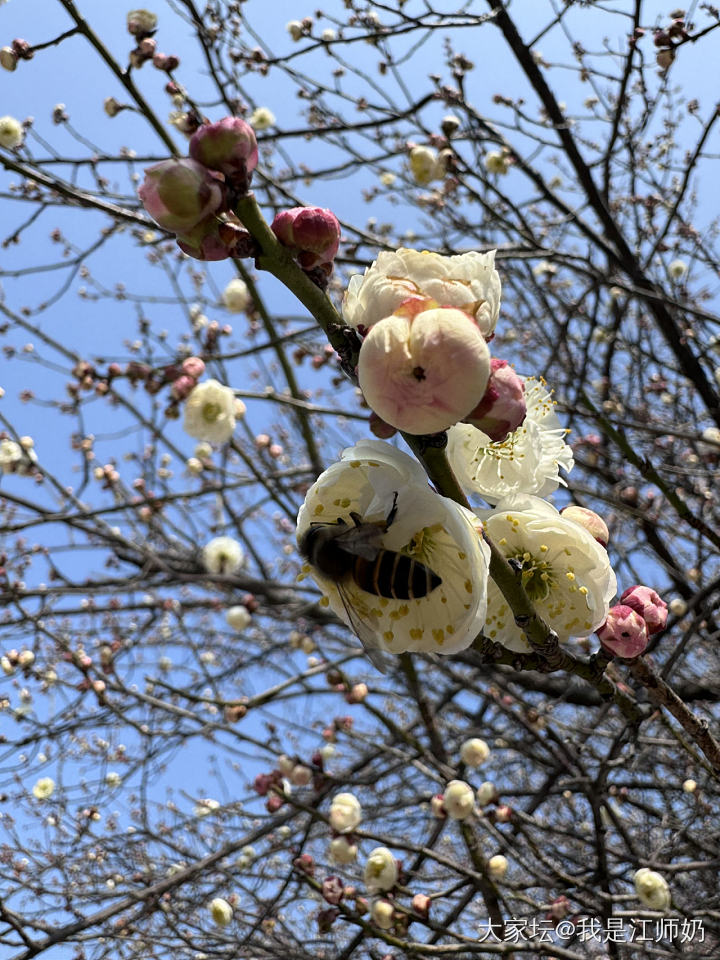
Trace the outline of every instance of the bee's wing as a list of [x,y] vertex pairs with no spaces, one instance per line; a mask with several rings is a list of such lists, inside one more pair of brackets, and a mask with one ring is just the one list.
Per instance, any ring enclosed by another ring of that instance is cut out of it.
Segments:
[[382,547],[382,539],[384,531],[383,524],[365,523],[359,526],[349,528],[335,537],[335,541],[347,553],[370,561],[375,560]]
[[353,630],[360,641],[369,659],[379,672],[386,674],[389,669],[389,662],[378,642],[376,631],[362,619],[353,605],[345,586],[342,582],[337,582],[337,588],[350,624]]

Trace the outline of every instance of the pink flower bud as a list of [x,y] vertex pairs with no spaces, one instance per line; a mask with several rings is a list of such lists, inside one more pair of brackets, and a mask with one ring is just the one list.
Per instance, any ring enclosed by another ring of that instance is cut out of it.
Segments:
[[208,168],[223,172],[231,184],[246,189],[251,174],[257,164],[258,154],[256,138],[251,126],[241,118],[227,117],[222,120],[214,123],[202,125],[191,138],[189,145],[189,152],[191,157]]
[[174,398],[178,400],[184,400],[189,395],[196,385],[196,381],[193,377],[186,375],[182,375],[173,382],[171,389],[171,393]]
[[668,606],[656,592],[647,586],[637,585],[626,589],[620,598],[620,603],[630,607],[644,619],[647,628],[647,632],[651,636],[663,630],[666,624],[668,613]]
[[361,346],[358,365],[358,380],[367,402],[380,418],[400,430],[418,435],[435,433],[446,429],[462,418],[481,401],[491,372],[489,350],[477,325],[466,313],[454,308],[437,308],[433,301],[414,300],[402,304],[394,314],[374,324]]
[[269,813],[275,813],[281,808],[284,803],[284,797],[274,793],[268,797],[265,804],[266,808]]
[[336,876],[330,876],[323,880],[321,893],[324,899],[330,904],[337,906],[343,898],[344,894],[344,886],[341,880]]
[[445,819],[447,815],[444,805],[444,794],[433,795],[430,802],[430,806],[433,816],[439,819]]
[[648,631],[645,621],[642,616],[629,606],[623,603],[611,607],[605,622],[595,631],[604,649],[615,656],[625,659],[632,659],[641,655],[647,647],[648,639]]
[[205,370],[205,363],[200,357],[192,356],[185,359],[182,364],[182,371],[188,376],[197,380],[202,376]]
[[506,823],[511,821],[512,817],[512,808],[506,805],[501,805],[496,808],[495,813],[495,820],[499,823]]
[[163,228],[178,233],[190,232],[201,220],[219,209],[224,201],[223,185],[200,164],[191,159],[167,159],[145,170],[146,178],[137,193],[147,212]]
[[193,227],[191,231],[179,233],[175,240],[182,251],[192,258],[208,262],[219,261],[229,258],[233,253],[224,241],[221,230],[222,222],[212,214]]
[[525,391],[524,382],[504,360],[492,358],[490,377],[484,394],[479,404],[464,418],[464,422],[471,424],[485,433],[495,442],[502,442],[508,435],[523,423],[526,414]]
[[563,517],[573,521],[581,526],[589,532],[600,545],[606,548],[609,541],[609,532],[604,520],[596,513],[592,510],[575,505],[569,505],[560,511]]
[[306,853],[303,853],[292,862],[295,868],[311,877],[314,873],[314,861],[312,856]]
[[174,71],[179,67],[180,61],[176,55],[170,55],[160,52],[153,55],[153,64],[157,69],[168,73]]
[[431,905],[431,900],[429,896],[422,894],[417,894],[413,897],[412,904],[412,909],[423,918],[427,918],[429,914],[429,910]]
[[371,432],[377,437],[384,440],[389,439],[397,433],[397,429],[384,421],[372,410],[369,419],[369,427]]
[[319,263],[331,263],[338,251],[341,230],[338,220],[330,210],[317,207],[297,207],[277,214],[271,227],[281,244],[310,255],[303,258],[302,266],[308,270]]

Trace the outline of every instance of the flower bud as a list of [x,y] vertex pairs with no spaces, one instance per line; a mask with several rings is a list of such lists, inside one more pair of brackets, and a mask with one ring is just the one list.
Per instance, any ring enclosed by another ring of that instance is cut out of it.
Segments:
[[[180,63],[179,57],[172,54],[166,54],[162,52],[158,52],[153,55],[152,59],[153,65],[156,69],[169,73],[175,70],[179,67]],[[140,53],[144,60],[145,55],[141,48]]]
[[467,415],[463,418],[463,422],[469,423],[487,434],[493,442],[503,442],[508,434],[518,428],[525,419],[526,413],[525,390],[524,380],[517,375],[511,366],[503,360],[492,357],[490,377],[484,394],[479,404]]
[[341,232],[339,222],[333,213],[328,209],[316,207],[298,207],[279,213],[275,216],[271,227],[281,244],[307,254],[302,259],[302,267],[309,269],[321,263],[331,263],[337,253]]
[[496,808],[495,813],[495,819],[497,823],[509,823],[512,819],[512,808],[507,805],[501,805]]
[[162,227],[176,233],[189,232],[206,217],[216,212],[224,202],[223,185],[200,164],[191,159],[167,159],[145,170],[146,177],[138,192],[141,202],[152,218]]
[[344,886],[341,880],[336,876],[331,876],[323,879],[321,891],[323,897],[329,904],[337,906],[343,898],[344,894]]
[[405,301],[394,314],[374,324],[361,346],[358,364],[358,380],[366,400],[375,413],[387,423],[409,433],[419,435],[436,433],[453,425],[477,405],[482,398],[490,375],[490,357],[486,343],[476,323],[465,313],[453,308],[427,308],[427,301]]
[[389,890],[396,884],[398,877],[398,870],[397,863],[391,852],[387,848],[379,847],[373,850],[367,860],[364,875],[366,887],[370,893]]
[[252,172],[257,165],[258,153],[255,135],[249,124],[241,118],[227,117],[222,120],[214,123],[202,125],[193,135],[189,144],[189,155],[204,166],[222,172],[230,183],[242,189],[246,189]]
[[486,154],[483,162],[488,173],[503,175],[508,172],[510,165],[509,158],[506,153],[499,151],[491,151]]
[[3,46],[0,50],[0,66],[5,69],[11,72],[15,70],[18,62],[18,56],[11,46]]
[[490,781],[484,781],[476,791],[477,802],[481,806],[486,806],[497,799],[497,791],[495,785]]
[[432,797],[430,803],[431,812],[433,816],[439,819],[443,819],[447,817],[444,805],[444,797],[441,793]]
[[441,123],[441,129],[446,138],[449,138],[457,131],[461,124],[460,119],[456,116],[451,114],[443,117]]
[[228,926],[232,922],[233,914],[233,910],[230,904],[225,900],[221,898],[215,898],[210,903],[209,908],[212,919],[217,926],[224,927]]
[[644,619],[629,606],[621,603],[610,608],[606,621],[595,631],[603,648],[613,655],[626,659],[632,659],[641,655],[647,647],[648,639],[648,631]]
[[293,861],[294,867],[309,876],[313,876],[315,868],[313,857],[309,854],[303,853]]
[[641,585],[636,585],[625,590],[620,598],[620,603],[630,607],[640,615],[645,622],[648,634],[652,636],[664,629],[667,621],[668,609],[667,605],[657,593],[649,587]]
[[431,898],[424,894],[415,894],[412,900],[412,910],[424,919],[428,918],[431,904]]
[[297,20],[293,20],[287,23],[286,29],[295,43],[303,37],[304,29],[302,22]]
[[336,863],[346,865],[355,861],[358,851],[357,845],[349,840],[344,834],[336,837],[330,842],[329,849],[330,858]]
[[244,605],[236,605],[229,608],[226,612],[225,617],[226,621],[231,628],[238,631],[246,629],[249,625],[252,619],[251,615]]
[[374,435],[380,439],[386,440],[391,438],[397,433],[397,429],[384,421],[372,410],[368,421],[370,430]]
[[434,149],[426,146],[415,146],[410,150],[409,159],[410,170],[414,180],[420,186],[427,186],[434,180],[441,178],[444,173],[444,167]]
[[499,854],[492,857],[488,862],[488,873],[492,879],[498,881],[503,879],[507,872],[508,866],[508,862],[505,856]]
[[34,55],[34,51],[29,42],[22,38],[15,38],[12,42],[12,48],[18,59],[29,60],[33,59]]
[[447,786],[444,793],[444,807],[447,814],[451,819],[460,820],[467,819],[472,813],[474,809],[474,794],[471,786],[464,781],[456,780],[452,780]]
[[571,520],[586,529],[600,545],[606,548],[609,541],[609,532],[605,521],[596,513],[592,510],[575,505],[569,505],[560,511],[562,516],[566,519]]
[[295,786],[301,787],[306,786],[311,782],[313,774],[311,769],[303,764],[296,764],[292,769],[289,775],[290,782]]
[[214,215],[210,215],[193,227],[190,231],[179,233],[176,239],[179,248],[187,255],[195,259],[207,262],[217,262],[228,258],[234,255],[233,249],[226,243],[221,230],[223,222]]
[[640,868],[634,875],[634,883],[637,894],[642,904],[654,910],[665,910],[669,908],[671,903],[671,895],[667,882],[660,874],[647,868]]
[[174,398],[178,400],[186,399],[196,386],[196,381],[193,377],[186,375],[182,375],[173,382],[171,389],[171,393]]
[[346,701],[351,704],[357,704],[363,702],[367,696],[369,691],[366,683],[359,683],[352,686],[345,696]]
[[356,797],[351,793],[342,793],[333,798],[329,812],[329,821],[332,829],[339,833],[348,833],[355,829],[360,823],[362,819],[362,808]]
[[229,281],[222,295],[222,300],[223,304],[228,311],[232,313],[242,313],[247,307],[250,300],[250,295],[246,283],[240,278],[236,277]]
[[683,791],[687,793],[694,793],[697,788],[697,782],[692,779],[688,779],[683,782],[682,787]]
[[145,9],[139,9],[128,12],[127,17],[127,28],[129,33],[136,38],[141,39],[153,33],[156,29],[158,20],[157,15]]
[[7,115],[0,118],[0,147],[8,149],[15,149],[21,145],[24,138],[23,126],[13,117]]
[[682,598],[676,597],[671,600],[668,609],[673,616],[680,617],[684,616],[688,609],[687,604]]
[[490,755],[490,749],[487,743],[483,740],[479,738],[471,738],[462,744],[460,750],[460,756],[463,763],[470,767],[475,768],[480,766]]
[[105,112],[109,117],[113,118],[126,107],[113,97],[107,97],[102,104]]
[[392,927],[395,913],[393,905],[388,900],[378,900],[373,903],[371,910],[371,918],[373,923],[381,929],[388,930]]
[[182,363],[182,367],[183,373],[197,380],[201,377],[205,371],[205,364],[203,360],[196,356],[191,356],[184,359]]
[[679,259],[676,259],[671,262],[668,267],[668,272],[673,280],[678,280],[682,278],[687,270],[687,266],[685,262]]

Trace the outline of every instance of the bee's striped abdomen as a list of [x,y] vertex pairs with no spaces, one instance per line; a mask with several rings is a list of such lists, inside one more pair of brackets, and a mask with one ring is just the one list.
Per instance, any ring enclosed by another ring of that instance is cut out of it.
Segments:
[[360,588],[374,595],[394,599],[415,599],[425,597],[442,582],[441,578],[428,567],[415,559],[394,551],[381,549],[374,560],[367,560],[361,557],[356,557],[353,569],[353,579]]

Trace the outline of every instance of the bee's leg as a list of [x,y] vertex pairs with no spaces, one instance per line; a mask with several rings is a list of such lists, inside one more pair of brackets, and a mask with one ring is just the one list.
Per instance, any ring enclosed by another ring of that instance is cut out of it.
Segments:
[[[363,523],[361,515],[355,511],[351,511],[350,516],[354,523],[356,527],[360,527]],[[338,523],[346,523],[341,517],[338,521]]]
[[386,519],[385,524],[386,530],[390,527],[394,520],[397,512],[397,506],[398,492],[396,491],[393,498],[393,504],[389,513]]

